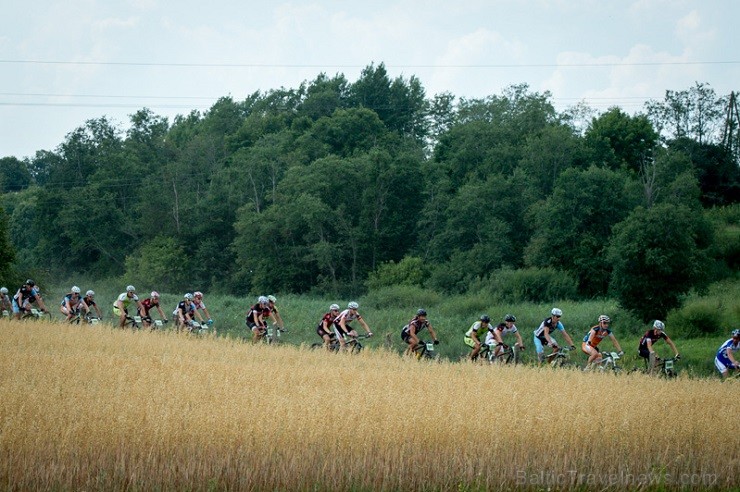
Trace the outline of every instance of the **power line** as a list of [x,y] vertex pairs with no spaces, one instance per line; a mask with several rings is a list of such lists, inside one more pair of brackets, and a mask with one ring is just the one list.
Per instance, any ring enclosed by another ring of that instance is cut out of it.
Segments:
[[[276,68],[280,69],[291,68],[311,68],[315,69],[328,68],[363,68],[367,65],[339,64],[270,64],[248,63],[202,63],[188,62],[184,63],[164,62],[119,62],[85,61],[43,60],[0,60],[0,63],[7,64],[67,65],[100,66],[126,66],[159,67],[210,68]],[[443,65],[433,64],[384,64],[388,68],[397,68],[408,69],[421,68],[454,69],[526,68],[593,67],[644,66],[663,66],[712,65],[725,65],[740,64],[740,61],[716,60],[718,61],[635,62],[599,62],[577,63],[541,63],[509,64],[447,64]]]

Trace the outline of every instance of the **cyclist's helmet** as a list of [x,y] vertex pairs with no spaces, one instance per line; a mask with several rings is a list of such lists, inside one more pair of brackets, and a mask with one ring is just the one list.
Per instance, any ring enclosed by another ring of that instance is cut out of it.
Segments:
[[126,287],[126,291],[129,292],[135,292],[136,289],[135,288],[133,285],[129,285]]
[[187,293],[184,295],[184,299],[188,300],[192,300],[193,299],[193,295],[191,293]]
[[274,295],[269,295],[267,296],[269,301],[275,303],[277,299],[276,298]]
[[8,289],[6,287],[2,287],[1,289],[0,287],[0,294],[8,294]]
[[335,310],[338,311],[340,310],[340,308],[338,304],[331,304],[329,308],[331,312]]
[[490,323],[490,317],[486,314],[485,314],[480,317],[480,321],[486,323]]
[[516,322],[516,318],[515,316],[511,314],[507,314],[504,318],[504,321],[507,322]]
[[265,296],[260,296],[258,299],[258,303],[263,305],[267,305],[269,303],[269,299]]
[[660,320],[655,320],[653,327],[658,330],[663,331],[665,330],[665,324]]
[[419,309],[416,314],[418,315],[416,316],[427,316],[427,313],[425,309]]
[[155,298],[159,298],[160,296],[158,292],[156,291],[152,291],[150,295],[150,297]]
[[350,309],[357,309],[359,308],[359,304],[357,302],[353,301],[351,302],[349,302],[348,307]]
[[86,292],[86,296],[90,297],[94,297],[95,293],[93,290],[89,290]]
[[740,329],[736,329],[732,331],[732,336],[735,337],[740,337]]
[[600,315],[598,318],[598,322],[600,323],[604,322],[605,323],[610,323],[610,317],[606,315]]
[[27,279],[25,283],[25,284],[33,287],[34,285],[35,287],[35,282],[31,279]]
[[553,308],[551,312],[551,315],[554,316],[562,317],[562,312],[561,310],[557,308]]
[[202,298],[203,296],[202,292],[198,291],[197,291],[193,293],[194,297],[198,297]]
[[73,286],[71,289],[71,293],[78,294],[81,292],[80,288],[77,286]]

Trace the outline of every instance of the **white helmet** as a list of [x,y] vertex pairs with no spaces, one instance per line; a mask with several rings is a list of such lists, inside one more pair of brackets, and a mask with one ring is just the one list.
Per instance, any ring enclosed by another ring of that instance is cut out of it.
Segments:
[[95,293],[93,290],[89,290],[86,292],[86,296],[90,297],[94,297]]
[[604,322],[605,323],[610,323],[611,320],[610,320],[609,316],[605,315],[600,315],[598,319],[599,324],[600,323]]
[[200,297],[202,298],[203,296],[202,292],[198,291],[197,291],[193,293],[194,297]]
[[658,330],[663,331],[665,330],[665,324],[660,320],[655,320],[653,327]]
[[272,303],[276,302],[277,299],[276,298],[274,295],[268,295],[267,297],[269,301],[274,302]]
[[79,294],[81,291],[79,287],[78,286],[74,286],[71,288],[71,292],[77,294]]
[[265,296],[260,296],[258,299],[258,303],[264,305],[268,304],[269,303],[269,299]]
[[129,292],[135,292],[136,289],[135,288],[133,285],[129,285],[126,287],[126,291]]
[[191,293],[187,293],[184,295],[184,299],[188,300],[192,300],[193,299],[193,295]]
[[348,303],[348,308],[351,309],[357,309],[359,308],[359,304],[357,302],[353,301],[352,301]]
[[557,308],[553,308],[551,312],[551,315],[554,316],[562,317],[562,312],[561,310]]
[[158,292],[156,291],[152,291],[150,295],[150,297],[155,298],[159,298],[160,296]]
[[331,310],[329,311],[338,310],[336,311],[340,310],[340,308],[338,304],[331,304],[329,308]]
[[0,294],[8,294],[8,289],[6,287],[2,287],[1,289],[0,287]]

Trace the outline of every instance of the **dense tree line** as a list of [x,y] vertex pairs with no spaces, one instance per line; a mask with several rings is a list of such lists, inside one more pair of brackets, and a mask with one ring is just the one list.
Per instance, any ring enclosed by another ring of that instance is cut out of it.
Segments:
[[680,294],[737,270],[736,247],[718,247],[714,237],[733,223],[708,220],[707,208],[732,206],[740,200],[739,166],[717,140],[725,100],[703,84],[647,105],[644,112],[632,117],[617,107],[583,120],[583,107],[557,113],[548,93],[534,93],[522,84],[482,99],[459,99],[448,93],[428,97],[418,78],[390,78],[382,64],[367,66],[356,82],[323,74],[297,88],[255,93],[241,102],[224,96],[205,113],[193,112],[170,122],[145,108],[135,112],[125,133],[102,116],[72,131],[55,151],[40,151],[29,160],[0,159],[0,183],[5,214],[0,229],[11,242],[16,269],[59,278],[79,271],[92,276],[119,276],[167,290],[190,288],[245,292],[332,292],[357,295],[367,288],[403,280],[442,292],[460,292],[492,285],[516,270],[547,283],[554,273],[572,281],[578,296],[616,295],[637,312],[645,289],[667,291],[652,301],[664,312],[677,304]]

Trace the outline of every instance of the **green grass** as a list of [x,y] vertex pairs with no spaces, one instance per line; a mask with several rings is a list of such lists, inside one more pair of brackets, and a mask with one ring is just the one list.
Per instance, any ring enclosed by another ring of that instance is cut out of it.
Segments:
[[[636,356],[639,339],[649,326],[644,324],[622,309],[613,300],[571,301],[547,304],[525,303],[506,305],[488,304],[485,298],[476,295],[448,296],[402,289],[392,289],[388,292],[359,298],[360,312],[376,336],[366,341],[366,347],[385,348],[401,352],[406,348],[400,338],[400,330],[412,317],[420,306],[425,308],[441,342],[437,349],[441,356],[453,360],[458,360],[470,351],[463,343],[463,333],[483,313],[489,314],[493,321],[499,322],[508,312],[514,314],[527,349],[523,355],[523,361],[533,363],[535,359],[532,332],[555,306],[562,309],[564,314],[562,321],[577,346],[572,358],[580,363],[585,362],[585,356],[580,350],[580,341],[601,314],[607,314],[613,319],[612,328],[625,353],[622,364],[627,369],[642,365],[642,359]],[[338,303],[343,309],[351,299],[321,298],[291,295],[278,295],[278,306],[289,332],[282,337],[283,342],[298,345],[321,341],[315,332],[316,325],[332,303]],[[204,300],[212,316],[219,336],[238,338],[249,336],[245,324],[245,316],[249,306],[256,301],[257,294],[245,296],[211,295],[206,292]],[[730,335],[683,339],[675,336],[668,322],[667,333],[674,338],[682,357],[677,367],[679,371],[695,376],[716,376],[713,361],[716,350]],[[126,282],[106,280],[95,282],[84,281],[78,284],[83,291],[91,288],[96,291],[96,299],[107,320],[112,320],[112,305],[115,298],[125,290]],[[58,307],[62,297],[73,284],[41,289],[47,304],[57,319],[62,319]],[[163,309],[169,318],[181,296],[160,291]],[[670,348],[662,342],[656,347],[660,355],[671,356]],[[137,286],[139,296],[148,296],[152,286]],[[610,340],[602,342],[603,349],[610,350]]]

